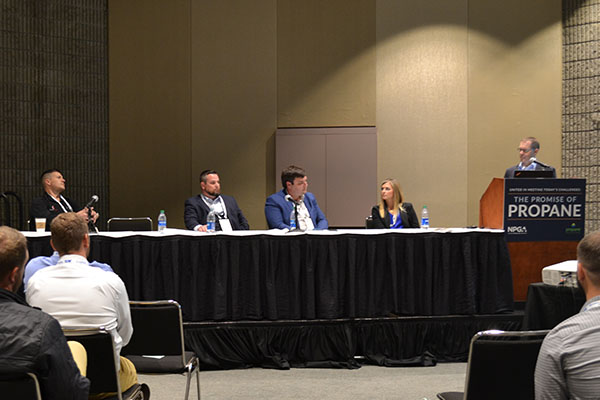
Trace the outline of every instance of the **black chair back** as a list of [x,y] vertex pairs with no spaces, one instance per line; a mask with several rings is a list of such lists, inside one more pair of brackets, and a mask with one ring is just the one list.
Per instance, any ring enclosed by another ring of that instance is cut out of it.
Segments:
[[466,387],[466,399],[512,399],[516,400],[534,399],[534,376],[538,353],[544,338],[548,331],[508,332],[491,331],[479,332],[472,340],[469,357]]
[[108,228],[107,226],[108,231],[152,231],[153,225],[151,217],[139,217],[127,218],[115,217],[108,220],[107,222]]
[[2,398],[10,399],[31,400],[41,400],[41,394],[38,379],[33,373],[24,373],[22,374],[0,375],[0,393]]
[[17,193],[11,191],[0,193],[0,225],[6,225],[22,231],[25,231],[25,221],[24,216],[23,201]]
[[163,300],[165,301],[145,302],[130,301],[130,307],[131,315],[134,332],[127,346],[122,349],[122,355],[181,355],[183,360],[184,345],[183,340],[183,328],[181,312],[179,304],[172,300]]
[[90,380],[90,394],[114,392],[121,393],[116,366],[116,358],[112,336],[102,328],[98,329],[73,330],[65,329],[63,331],[68,340],[77,341],[83,345],[87,353],[87,371],[86,375]]

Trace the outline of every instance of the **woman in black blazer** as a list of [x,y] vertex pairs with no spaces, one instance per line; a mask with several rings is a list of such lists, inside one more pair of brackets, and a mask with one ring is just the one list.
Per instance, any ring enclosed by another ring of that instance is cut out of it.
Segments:
[[390,228],[394,229],[401,228],[420,228],[417,216],[411,203],[403,202],[403,197],[400,186],[396,180],[388,178],[383,181],[381,185],[381,198],[379,204],[372,208],[373,228],[385,229]]

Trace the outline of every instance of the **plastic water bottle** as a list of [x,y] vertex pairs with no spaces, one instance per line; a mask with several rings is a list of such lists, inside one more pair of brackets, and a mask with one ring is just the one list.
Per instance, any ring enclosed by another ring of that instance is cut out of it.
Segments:
[[207,217],[207,232],[215,232],[216,228],[216,214],[212,205],[210,209],[209,213]]
[[430,228],[429,227],[429,217],[428,210],[426,205],[424,205],[422,210],[421,217],[421,228],[426,229]]
[[164,210],[160,210],[160,213],[157,220],[158,222],[158,232],[161,233],[165,233],[165,231],[167,227],[167,218]]
[[295,230],[297,227],[296,215],[295,210],[293,207],[292,210],[290,214],[290,230]]

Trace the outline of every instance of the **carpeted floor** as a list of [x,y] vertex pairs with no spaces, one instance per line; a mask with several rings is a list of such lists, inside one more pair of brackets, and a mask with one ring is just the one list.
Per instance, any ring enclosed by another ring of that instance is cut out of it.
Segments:
[[[436,393],[444,391],[463,391],[467,363],[442,363],[434,367],[394,368],[367,366],[355,370],[341,369],[306,369],[274,370],[255,368],[242,370],[204,371],[200,372],[200,379],[202,398],[206,400],[217,399],[382,399],[431,400],[436,399]],[[154,375],[140,374],[139,380],[148,384],[151,390],[151,399],[156,400],[184,399],[185,377],[181,375]],[[190,399],[197,399],[195,384],[193,380]]]

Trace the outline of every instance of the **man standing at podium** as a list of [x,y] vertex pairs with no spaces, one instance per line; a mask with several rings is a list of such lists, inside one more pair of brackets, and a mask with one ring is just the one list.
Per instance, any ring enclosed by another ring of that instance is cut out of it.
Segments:
[[527,137],[522,139],[519,145],[519,154],[520,160],[519,164],[507,169],[503,178],[513,178],[515,171],[522,170],[533,170],[540,171],[545,170],[552,171],[554,179],[556,176],[556,172],[555,168],[541,162],[536,159],[536,156],[539,151],[540,147],[538,140],[534,137]]

